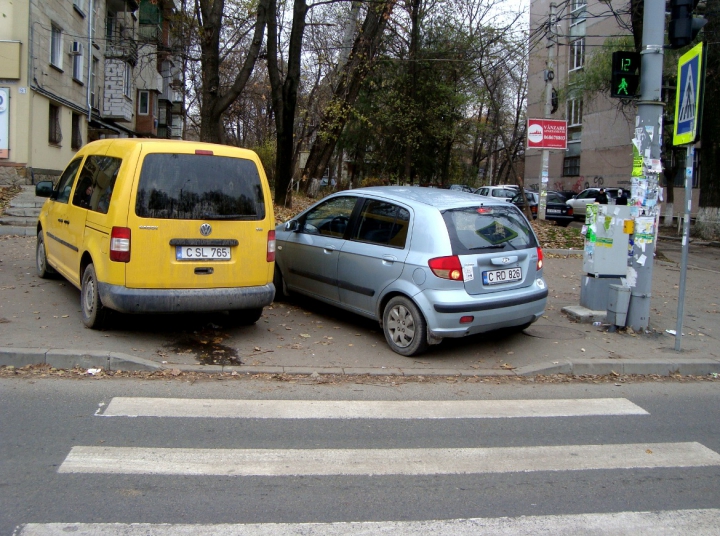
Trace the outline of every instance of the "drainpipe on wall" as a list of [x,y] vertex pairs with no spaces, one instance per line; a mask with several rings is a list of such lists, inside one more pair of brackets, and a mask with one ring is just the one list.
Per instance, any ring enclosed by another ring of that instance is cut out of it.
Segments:
[[92,73],[93,55],[92,50],[93,34],[94,22],[93,18],[94,8],[94,0],[89,0],[88,27],[88,56],[87,97],[87,111],[88,131],[90,121],[91,123],[92,104],[91,100],[92,88]]

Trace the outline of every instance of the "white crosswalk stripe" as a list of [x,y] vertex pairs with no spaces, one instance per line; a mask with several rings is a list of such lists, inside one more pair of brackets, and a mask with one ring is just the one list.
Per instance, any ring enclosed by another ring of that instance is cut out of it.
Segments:
[[535,516],[418,521],[385,522],[315,523],[281,524],[273,523],[253,524],[182,525],[172,524],[86,524],[79,523],[29,524],[21,528],[17,536],[64,536],[68,534],[75,536],[317,536],[366,536],[390,533],[394,536],[474,536],[478,535],[509,536],[576,536],[581,535],[636,536],[642,534],[691,534],[695,536],[717,536],[720,523],[720,509],[702,510],[680,510],[659,512],[622,512],[618,513],[547,516]]
[[240,400],[118,397],[112,399],[105,410],[100,409],[98,414],[108,417],[178,417],[284,419],[435,419],[544,417],[566,417],[600,415],[647,415],[647,411],[623,398],[526,400],[475,400],[453,401],[326,401],[304,400]]
[[335,475],[415,475],[505,473],[516,472],[716,466],[720,465],[720,455],[698,443],[652,443],[648,444],[588,445],[485,448],[371,449],[220,449],[111,447],[75,446],[57,471],[64,473],[260,476]]

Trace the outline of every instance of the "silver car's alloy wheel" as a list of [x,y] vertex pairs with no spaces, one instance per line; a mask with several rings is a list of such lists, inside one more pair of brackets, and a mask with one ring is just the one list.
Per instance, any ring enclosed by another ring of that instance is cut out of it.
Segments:
[[428,348],[426,322],[418,307],[408,298],[404,296],[397,296],[389,300],[384,309],[382,326],[387,343],[393,351],[405,356],[413,356],[423,352]]
[[402,348],[409,346],[413,341],[415,334],[415,322],[413,317],[405,306],[401,305],[397,305],[390,310],[387,329],[390,333],[393,342]]

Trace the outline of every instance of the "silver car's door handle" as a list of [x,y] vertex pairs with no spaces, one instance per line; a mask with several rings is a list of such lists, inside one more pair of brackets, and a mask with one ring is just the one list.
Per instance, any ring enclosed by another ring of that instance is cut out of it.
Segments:
[[324,246],[324,252],[328,254],[333,253],[335,250],[336,249],[334,245],[328,245]]
[[395,256],[391,255],[383,255],[382,260],[383,258],[383,264],[393,264],[397,259]]

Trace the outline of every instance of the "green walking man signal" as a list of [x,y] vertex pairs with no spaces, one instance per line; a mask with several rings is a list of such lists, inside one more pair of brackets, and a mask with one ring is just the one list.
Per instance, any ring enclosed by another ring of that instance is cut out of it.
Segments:
[[615,51],[612,57],[612,71],[610,96],[614,98],[632,98],[636,97],[639,84],[640,58],[640,54],[635,52],[625,51]]

